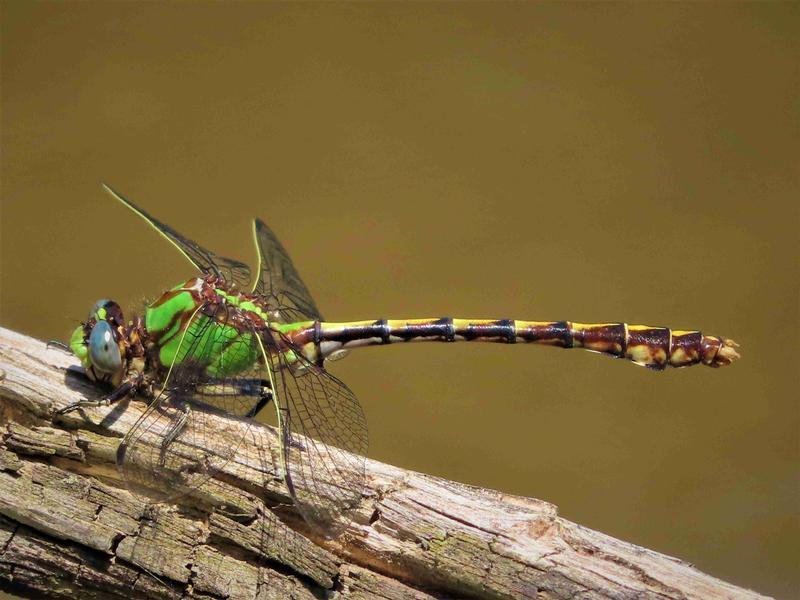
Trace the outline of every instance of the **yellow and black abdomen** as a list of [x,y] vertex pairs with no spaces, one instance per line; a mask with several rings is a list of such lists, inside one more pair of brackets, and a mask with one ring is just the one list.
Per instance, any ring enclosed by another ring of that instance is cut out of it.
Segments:
[[[668,328],[642,325],[631,325],[624,323],[598,324],[588,324],[569,322],[553,324],[562,327],[569,332],[565,337],[565,347],[578,347],[627,359],[639,365],[658,370],[671,366],[678,368],[700,363],[714,367],[727,365],[739,355],[735,352],[736,343],[714,336],[708,336],[699,331],[672,330]],[[525,338],[537,329],[541,330],[543,324],[535,324],[531,327],[525,327],[525,322],[521,322],[525,341],[536,341]],[[548,325],[544,323],[544,330],[548,329]]]
[[627,359],[639,365],[658,370],[671,366],[676,368],[699,364],[715,367],[728,365],[739,356],[735,349],[737,345],[732,340],[702,334],[698,331],[672,330],[668,328],[620,323],[586,324],[567,321],[528,321],[505,319],[466,319],[443,317],[422,319],[360,321],[344,323],[305,323],[289,334],[310,360],[320,361],[341,351],[357,347],[417,341],[431,341],[448,342],[471,341],[503,343],[534,343],[566,348],[581,348]]

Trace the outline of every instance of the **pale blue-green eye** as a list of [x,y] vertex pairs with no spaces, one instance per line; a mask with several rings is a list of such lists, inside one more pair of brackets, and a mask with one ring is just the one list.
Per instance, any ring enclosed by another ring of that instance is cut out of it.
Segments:
[[104,321],[99,321],[93,328],[89,340],[89,355],[92,366],[96,371],[108,374],[114,374],[120,368],[122,363],[119,347],[114,338],[113,331],[108,322]]
[[[104,308],[110,301],[106,299],[101,299],[96,302],[92,308],[89,314],[89,319],[95,318],[97,321],[104,320],[106,317]],[[98,311],[102,311],[99,315]]]

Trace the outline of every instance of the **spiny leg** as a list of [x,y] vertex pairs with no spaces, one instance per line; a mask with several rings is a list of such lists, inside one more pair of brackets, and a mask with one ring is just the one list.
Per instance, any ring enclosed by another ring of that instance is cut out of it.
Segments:
[[176,422],[170,426],[169,430],[162,440],[159,455],[159,465],[163,468],[165,464],[166,454],[167,450],[172,443],[178,436],[184,428],[188,420],[191,413],[191,409],[187,403],[181,401],[179,409],[180,412]]
[[268,380],[260,380],[261,387],[259,395],[259,399],[256,404],[244,415],[248,418],[255,418],[268,404],[273,398],[273,393]]
[[46,344],[46,348],[49,349],[53,347],[57,348],[70,354],[72,354],[72,350],[68,344],[59,340],[49,340]]
[[253,419],[274,398],[269,381],[261,378],[240,378],[234,381],[212,378],[207,381],[195,387],[195,394],[192,399],[196,404],[220,408],[219,399],[235,397],[245,397],[258,398],[254,405],[241,416]]
[[[237,382],[237,390],[229,395],[258,395],[258,400],[245,416],[250,419],[254,417],[274,398],[268,381],[261,379],[245,379]],[[176,421],[171,426],[161,443],[159,454],[159,464],[163,468],[166,462],[166,454],[169,447],[178,437],[186,426],[192,412],[189,403],[181,402],[179,407],[175,407],[180,411]],[[223,396],[227,394],[217,391],[212,393],[212,389],[218,389],[218,384],[214,382],[197,387],[197,392],[204,397],[215,396]],[[158,407],[165,415],[166,407]],[[191,468],[186,466],[181,470],[188,470]]]
[[135,389],[135,385],[130,382],[124,382],[114,390],[99,400],[84,400],[75,402],[57,410],[55,414],[60,416],[74,411],[79,409],[103,406],[108,406],[130,395],[132,395]]

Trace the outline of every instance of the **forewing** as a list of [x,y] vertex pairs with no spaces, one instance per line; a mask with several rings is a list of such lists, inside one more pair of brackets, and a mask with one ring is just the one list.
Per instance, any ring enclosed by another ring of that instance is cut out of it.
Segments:
[[[245,332],[234,337],[224,333],[228,308],[223,305],[214,307],[214,315],[206,305],[195,312],[190,323],[184,331],[172,365],[158,394],[122,441],[117,454],[118,465],[129,488],[143,487],[159,494],[163,500],[172,500],[191,493],[201,487],[227,465],[235,455],[249,431],[251,420],[247,417],[264,392],[270,393],[263,377],[265,373],[256,332]],[[221,371],[219,376],[209,376],[209,365],[243,360],[251,366],[238,370],[235,377]]]
[[248,266],[238,261],[217,255],[185,237],[170,227],[159,221],[104,183],[104,188],[116,199],[139,216],[169,241],[198,269],[206,275],[211,274],[224,278],[228,283],[235,283],[242,289],[247,289],[250,282],[250,270]]
[[284,338],[280,346],[285,348],[279,352],[273,339],[264,336],[265,345],[272,345],[271,375],[280,424],[287,485],[299,511],[307,522],[329,536],[336,536],[351,520],[352,514],[361,501],[365,482],[365,457],[368,447],[368,437],[365,415],[355,395],[345,384],[322,368],[304,359],[297,350],[291,350],[291,343]]
[[285,249],[271,229],[261,219],[255,219],[254,224],[254,235],[259,258],[258,278],[253,288],[253,292],[267,298],[270,306],[277,310],[283,322],[292,322],[308,320],[322,320],[322,317],[311,295]]

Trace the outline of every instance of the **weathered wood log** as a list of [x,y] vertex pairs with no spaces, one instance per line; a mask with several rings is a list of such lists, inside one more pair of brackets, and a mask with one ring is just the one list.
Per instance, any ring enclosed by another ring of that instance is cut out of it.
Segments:
[[237,458],[195,492],[170,505],[127,490],[115,466],[116,449],[122,437],[147,406],[138,400],[57,416],[54,411],[75,401],[100,398],[101,390],[74,373],[75,358],[36,340],[0,327],[0,588],[21,595],[58,598],[371,598],[670,598],[757,598],[762,596],[706,575],[685,562],[599,533],[558,517],[557,508],[546,502],[473,487],[371,461],[367,463],[368,488],[352,522],[337,540],[322,539],[294,513],[275,465],[279,441],[272,427],[256,425],[248,430],[241,421],[219,416],[217,445],[233,444],[244,432],[249,441],[238,446]]

